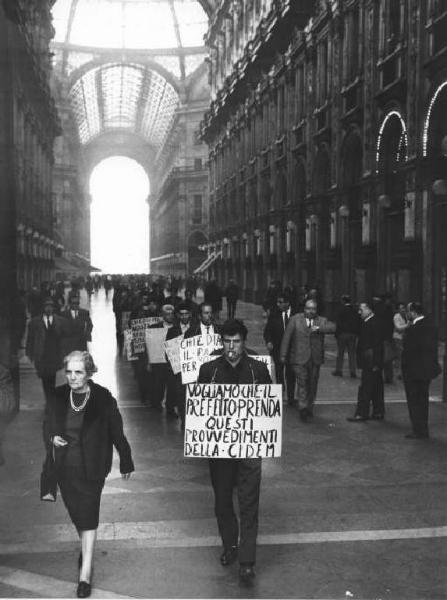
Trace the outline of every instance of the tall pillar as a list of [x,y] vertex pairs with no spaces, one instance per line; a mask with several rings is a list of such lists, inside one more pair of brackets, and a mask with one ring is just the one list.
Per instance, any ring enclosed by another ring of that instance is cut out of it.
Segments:
[[17,304],[16,263],[16,195],[14,180],[13,155],[14,142],[13,135],[13,107],[12,52],[10,38],[9,23],[5,15],[2,5],[0,5],[0,179],[2,183],[0,199],[0,345],[0,365],[10,371],[15,381],[16,399],[18,403],[18,369],[17,350],[14,336],[15,328],[14,308]]

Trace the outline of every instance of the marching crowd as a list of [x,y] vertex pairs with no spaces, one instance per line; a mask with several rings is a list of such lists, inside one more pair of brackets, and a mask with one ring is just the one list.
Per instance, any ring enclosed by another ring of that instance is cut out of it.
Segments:
[[[246,347],[247,329],[242,321],[236,318],[239,290],[236,282],[230,281],[223,291],[214,280],[205,284],[191,277],[187,281],[140,276],[95,276],[82,282],[74,281],[68,291],[62,284],[43,286],[29,295],[27,307],[30,318],[26,338],[26,355],[34,364],[43,387],[46,401],[43,434],[47,451],[41,495],[42,499],[55,499],[57,484],[72,521],[78,530],[80,541],[78,598],[90,596],[93,557],[102,488],[111,466],[113,445],[119,453],[122,478],[128,479],[134,468],[130,447],[124,434],[122,420],[116,401],[107,389],[90,381],[96,368],[88,349],[93,327],[89,311],[80,307],[81,287],[90,295],[103,285],[107,297],[113,290],[112,308],[115,316],[117,345],[120,355],[127,355],[137,383],[141,402],[155,412],[164,412],[166,419],[179,419],[181,430],[185,429],[186,386],[161,351],[159,360],[153,360],[146,345],[138,354],[132,352],[132,339],[125,336],[134,321],[144,320],[148,329],[157,329],[161,340],[187,339],[197,336],[220,336],[221,346],[215,359],[202,365],[198,377],[199,383],[272,383],[266,365],[249,355],[257,354]],[[276,381],[284,387],[284,404],[296,408],[302,422],[310,423],[314,414],[321,365],[324,361],[326,335],[335,334],[338,350],[333,377],[343,377],[344,356],[347,352],[349,376],[356,379],[358,368],[361,372],[355,413],[347,418],[350,423],[385,419],[384,383],[392,383],[394,375],[403,380],[412,430],[405,436],[410,439],[428,439],[429,384],[439,374],[437,330],[419,302],[398,303],[395,310],[390,295],[378,296],[354,306],[349,296],[343,296],[335,319],[326,318],[323,299],[318,289],[303,288],[299,293],[293,286],[283,288],[275,280],[269,285],[263,304],[265,313],[264,342],[273,362]],[[255,577],[256,544],[261,471],[261,458],[239,459],[209,458],[209,469],[215,500],[215,513],[223,547],[220,563],[226,567],[238,558],[241,584],[250,585]],[[56,374],[63,366],[67,384],[56,388]],[[233,505],[233,487],[238,492],[239,520]],[[204,287],[204,302],[195,301],[198,286]],[[224,296],[226,300],[226,319],[220,319]]]

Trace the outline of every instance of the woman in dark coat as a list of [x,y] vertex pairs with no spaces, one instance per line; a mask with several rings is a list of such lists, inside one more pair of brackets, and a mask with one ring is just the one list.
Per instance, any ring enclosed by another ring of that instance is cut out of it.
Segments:
[[99,518],[100,502],[105,479],[111,469],[112,464],[113,446],[117,449],[120,460],[120,469],[123,479],[128,479],[134,468],[130,447],[123,431],[123,422],[115,400],[107,389],[91,381],[91,377],[96,370],[92,357],[87,351],[73,351],[64,360],[67,384],[56,389],[56,393],[49,406],[44,433],[48,442],[54,445],[57,479],[62,498],[80,538],[81,552],[79,559],[80,572],[77,596],[83,598],[90,596],[93,555]]

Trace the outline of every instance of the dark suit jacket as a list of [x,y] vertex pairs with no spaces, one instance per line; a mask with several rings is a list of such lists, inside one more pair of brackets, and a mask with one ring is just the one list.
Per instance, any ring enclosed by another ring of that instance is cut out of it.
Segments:
[[[84,463],[86,480],[103,480],[111,470],[113,454],[113,445],[117,449],[120,459],[120,473],[128,473],[134,471],[134,465],[132,460],[130,447],[123,430],[123,421],[115,400],[108,389],[90,381],[91,394],[85,412],[81,434],[81,446]],[[51,438],[56,435],[64,437],[66,424],[66,419],[69,403],[70,389],[68,385],[56,388],[56,393],[50,403],[44,426],[45,439],[50,443]],[[64,448],[56,448],[56,464],[59,468],[63,468]]]
[[[201,327],[201,323],[199,320],[198,322],[192,323],[190,327],[186,333],[185,334],[185,339],[199,335],[202,335]],[[218,324],[217,326],[215,323],[213,325],[215,333],[221,335],[221,328]]]
[[362,321],[357,348],[357,359],[360,369],[377,367],[382,370],[384,358],[384,350],[383,346],[384,338],[383,325],[380,319],[375,314],[370,320]]
[[198,383],[229,383],[227,375],[229,369],[233,377],[237,368],[239,376],[237,383],[244,384],[250,384],[254,383],[261,384],[265,384],[272,383],[267,367],[265,364],[252,358],[245,354],[236,368],[231,367],[225,357],[221,356],[214,360],[203,364],[200,369],[198,379]]
[[[280,350],[281,344],[285,330],[282,314],[283,313],[278,310],[270,313],[266,324],[264,330],[263,336],[266,343],[273,343],[273,348],[272,355],[277,362],[280,356]],[[291,310],[290,318],[294,313],[292,309]]]
[[34,363],[39,372],[39,366],[44,359],[47,365],[53,365],[55,372],[63,366],[63,355],[62,351],[61,340],[68,335],[68,327],[66,319],[56,315],[52,316],[53,321],[54,333],[57,343],[52,352],[54,356],[44,356],[46,335],[47,331],[43,321],[43,315],[39,315],[31,319],[29,323],[28,328],[26,347],[26,355]]
[[441,369],[438,362],[438,337],[436,327],[425,317],[406,329],[403,340],[402,365],[403,378],[407,381],[428,381],[436,377],[440,373]]
[[76,350],[87,350],[87,341],[91,341],[91,333],[93,328],[93,324],[91,320],[89,311],[85,309],[78,309],[78,315],[76,319],[72,316],[70,309],[66,309],[60,315],[67,320],[68,326],[68,335],[63,339],[62,346],[64,355],[66,355],[70,352]]

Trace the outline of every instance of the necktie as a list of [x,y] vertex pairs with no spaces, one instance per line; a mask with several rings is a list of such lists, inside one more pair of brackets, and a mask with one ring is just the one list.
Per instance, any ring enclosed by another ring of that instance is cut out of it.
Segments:
[[286,328],[289,320],[288,312],[287,314],[286,310],[283,314],[283,317],[284,329]]
[[312,326],[312,319],[308,319],[308,327],[311,328]]
[[210,326],[208,325],[207,324],[206,329],[207,334],[209,334],[209,332]]

